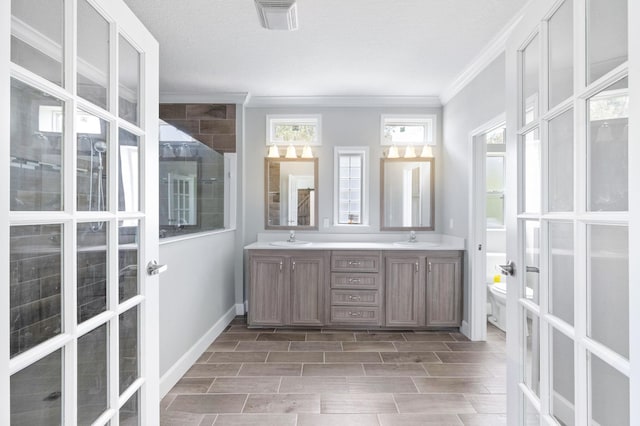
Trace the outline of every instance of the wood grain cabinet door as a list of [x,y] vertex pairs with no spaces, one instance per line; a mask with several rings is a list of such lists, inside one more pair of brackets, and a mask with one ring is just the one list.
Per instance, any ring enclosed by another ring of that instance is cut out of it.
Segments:
[[461,318],[461,258],[427,258],[427,283],[426,287],[427,291],[426,298],[427,307],[426,312],[426,326],[455,327],[460,326]]
[[388,255],[385,259],[386,308],[386,326],[420,326],[424,319],[424,281],[420,269],[423,258],[410,256],[397,257]]
[[327,283],[325,282],[326,272],[325,274],[326,264],[325,257],[320,256],[293,256],[290,260],[290,321],[291,325],[303,325],[320,326],[324,324],[325,311],[324,296],[327,290]]
[[287,258],[278,256],[253,256],[251,259],[251,266],[249,308],[249,325],[285,325],[287,320],[285,313],[286,296],[285,277]]

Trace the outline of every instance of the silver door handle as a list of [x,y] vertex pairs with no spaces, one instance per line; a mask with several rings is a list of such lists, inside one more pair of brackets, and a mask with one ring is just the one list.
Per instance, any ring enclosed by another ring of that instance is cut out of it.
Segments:
[[162,265],[158,264],[156,260],[153,260],[148,263],[147,267],[147,271],[148,275],[152,276],[154,275],[158,275],[164,272],[168,269],[168,265],[164,264]]
[[503,275],[507,276],[511,276],[514,275],[515,269],[515,263],[512,261],[507,261],[509,262],[505,265],[496,265],[496,269]]
[[540,272],[538,267],[532,266],[527,266],[526,268],[526,272],[538,273]]

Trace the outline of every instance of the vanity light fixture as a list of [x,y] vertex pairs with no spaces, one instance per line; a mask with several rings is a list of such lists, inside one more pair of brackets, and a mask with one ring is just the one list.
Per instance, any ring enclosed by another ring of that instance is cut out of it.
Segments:
[[411,145],[410,145],[406,147],[405,152],[404,158],[416,158],[416,153],[414,147]]
[[396,146],[397,145],[392,145],[389,149],[387,154],[387,158],[393,158],[391,159],[398,158],[399,158],[399,154],[398,149]]
[[305,145],[302,151],[301,158],[313,158],[313,153],[309,145]]
[[421,158],[433,158],[433,151],[431,146],[429,145],[424,145],[420,155]]
[[267,158],[279,158],[280,156],[280,154],[277,146],[275,145],[277,144],[274,144],[269,147]]
[[293,159],[297,158],[297,155],[295,147],[293,145],[289,145],[288,149],[287,147],[285,158]]

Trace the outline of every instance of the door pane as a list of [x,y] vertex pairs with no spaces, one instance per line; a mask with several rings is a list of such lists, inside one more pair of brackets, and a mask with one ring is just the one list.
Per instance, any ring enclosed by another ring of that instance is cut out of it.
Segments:
[[37,225],[33,226],[13,226],[10,230],[10,316],[11,347],[10,352],[12,357],[25,351],[61,333],[61,299],[62,277],[62,225]]
[[548,126],[548,137],[549,141],[548,158],[548,211],[555,212],[566,212],[573,211],[573,203],[574,199],[573,188],[573,142],[573,109],[571,109],[549,121]]
[[549,110],[562,101],[570,97],[573,92],[573,6],[572,0],[566,0],[551,18],[548,23],[549,41]]
[[588,104],[589,124],[588,129],[588,176],[587,209],[591,211],[628,211],[628,109],[629,103],[628,90],[628,78],[624,78],[596,95],[589,99]]
[[104,324],[78,339],[78,409],[78,424],[83,425],[91,424],[107,409],[108,393],[108,325]]
[[10,383],[11,407],[11,426],[57,426],[63,424],[62,415],[63,388],[62,383],[62,349],[54,352],[11,376]]
[[120,172],[119,183],[120,188],[119,195],[119,211],[136,212],[139,210],[139,166],[140,162],[139,153],[139,137],[132,134],[120,128],[119,133],[119,174]]
[[524,136],[524,180],[523,184],[525,195],[525,200],[524,211],[531,213],[540,212],[541,188],[541,146],[539,134],[539,130],[535,129]]
[[527,270],[525,274],[525,293],[523,296],[537,304],[539,304],[539,287],[540,247],[540,224],[536,221],[525,221],[525,262]]
[[550,411],[551,415],[563,425],[569,426],[574,424],[574,400],[575,396],[574,387],[574,348],[573,341],[565,335],[557,330],[552,329],[550,347],[551,362],[550,381],[551,390]]
[[597,357],[589,353],[590,371],[589,384],[591,397],[589,402],[592,419],[589,424],[594,426],[601,425],[629,425],[630,421],[629,414],[630,410],[629,387],[629,379]]
[[11,27],[11,61],[58,85],[62,85],[63,79],[63,13],[64,9],[62,0],[11,0],[11,7],[12,18]]
[[139,294],[138,272],[139,238],[139,222],[135,219],[132,223],[124,223],[129,221],[124,221],[120,223],[119,228],[119,303]]
[[106,310],[107,302],[107,244],[108,222],[94,222],[92,223],[77,223],[77,243],[78,247],[77,256],[77,310],[78,324],[95,316]]
[[522,103],[523,101],[522,110],[523,118],[522,125],[526,125],[532,122],[538,118],[539,101],[538,97],[539,89],[539,37],[537,34],[527,46],[522,53],[522,67],[523,71],[522,80]]
[[622,226],[588,225],[588,290],[590,313],[588,317],[588,336],[612,349],[624,357],[629,357],[629,276],[628,227]]
[[587,0],[587,15],[587,83],[590,84],[627,60],[628,56],[628,27],[627,0]]
[[528,398],[523,395],[524,405],[524,424],[527,426],[540,426],[540,421],[539,414],[535,407],[530,403]]
[[539,397],[540,373],[540,323],[539,318],[534,314],[523,308],[525,319],[525,337],[524,384]]
[[121,407],[119,417],[119,422],[120,426],[138,426],[140,422],[139,414],[139,395],[140,391],[138,391]]
[[134,124],[139,124],[139,102],[140,68],[140,54],[121,34],[119,37],[119,116],[124,119]]
[[549,223],[549,242],[550,246],[549,261],[550,270],[549,275],[549,312],[559,318],[571,325],[574,325],[574,254],[573,241],[574,235],[572,223]]
[[12,211],[62,211],[62,149],[64,114],[62,101],[14,79],[11,79],[11,139],[10,143],[11,165],[10,203]]
[[94,115],[78,110],[76,119],[78,136],[77,137],[77,210],[82,211],[106,211],[108,207],[107,187],[108,177],[108,154],[109,124],[105,121]]
[[139,376],[138,326],[138,305],[121,314],[119,318],[119,360],[120,370],[119,391],[121,395]]
[[107,110],[108,100],[109,60],[109,23],[85,0],[79,0],[77,7],[78,22],[77,35],[78,72],[77,79],[77,95]]

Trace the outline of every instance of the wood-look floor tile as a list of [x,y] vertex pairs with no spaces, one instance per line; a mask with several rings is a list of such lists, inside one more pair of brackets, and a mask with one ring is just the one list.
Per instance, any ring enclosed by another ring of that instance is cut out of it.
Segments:
[[449,349],[444,342],[394,342],[395,347],[398,352],[426,352],[441,351],[445,351],[449,350]]
[[200,426],[203,418],[203,414],[197,414],[186,412],[165,412],[161,413],[160,420],[160,426]]
[[230,325],[246,325],[247,323],[247,321],[246,316],[236,316],[230,323]]
[[474,394],[483,394],[490,393],[488,389],[483,385],[481,378],[471,379],[473,378],[454,378],[414,377],[413,381],[417,387],[420,393],[454,393],[459,394],[463,393]]
[[265,364],[243,364],[238,375],[241,376],[301,376],[302,364],[300,363],[267,363]]
[[436,356],[434,352],[382,352],[380,354],[382,358],[384,363],[441,363],[440,359]]
[[184,377],[178,381],[170,391],[169,393],[206,393],[209,388],[214,381],[214,377],[208,378],[190,378]]
[[493,376],[500,377],[506,377],[506,365],[505,363],[497,362],[486,362],[482,364]]
[[481,364],[424,364],[424,368],[426,369],[430,376],[435,377],[493,377],[492,373]]
[[188,395],[179,394],[169,406],[166,411],[175,411],[199,414],[212,413],[240,413],[247,398],[247,394],[186,394]]
[[377,426],[379,425],[376,414],[299,414],[298,417],[297,426]]
[[225,352],[234,351],[238,345],[238,341],[234,341],[232,342],[215,342],[210,345],[206,350],[206,352]]
[[391,394],[322,394],[321,401],[321,413],[328,413],[361,414],[368,413],[397,413],[397,409]]
[[296,414],[220,414],[213,426],[296,426]]
[[312,351],[321,352],[338,351],[342,351],[342,346],[340,342],[317,342],[313,341],[311,342],[291,342],[289,350],[292,351]]
[[303,367],[302,376],[322,376],[326,377],[331,376],[364,376],[364,372],[362,364],[354,363],[336,363],[334,364],[304,364]]
[[343,351],[347,352],[391,352],[396,351],[394,343],[390,342],[343,342]]
[[211,354],[208,363],[237,363],[252,362],[261,363],[265,362],[268,352],[216,352]]
[[290,343],[287,341],[281,342],[257,341],[253,342],[247,341],[240,341],[235,350],[238,351],[260,352],[281,351],[288,351]]
[[175,398],[177,394],[173,393],[168,393],[166,396],[161,399],[160,404],[160,409],[161,411],[166,410],[167,407],[172,403]]
[[440,414],[476,413],[474,407],[467,401],[463,395],[457,394],[393,394],[400,413],[417,413]]
[[501,376],[499,377],[484,378],[480,381],[484,387],[487,388],[490,393],[497,394],[502,394],[506,393],[506,377]]
[[506,414],[506,395],[502,394],[474,395],[466,395],[467,400],[468,400],[478,413],[487,414]]
[[218,414],[205,414],[199,426],[213,426],[214,423],[218,416]]
[[382,362],[379,352],[325,352],[325,363],[378,363]]
[[233,333],[257,333],[255,332],[262,333],[272,333],[276,330],[273,328],[262,328],[258,329],[254,328],[248,328],[247,325],[231,325],[228,331],[228,332]]
[[379,421],[381,426],[422,426],[426,425],[449,426],[462,426],[463,424],[457,415],[449,414],[379,414]]
[[214,341],[217,342],[242,341],[255,341],[258,336],[257,332],[250,333],[250,332],[237,333],[233,333],[227,332],[229,333],[223,333]]
[[404,336],[407,341],[416,341],[439,342],[445,342],[450,341],[455,342],[455,340],[450,334],[446,333],[405,333]]
[[206,363],[211,356],[212,353],[210,352],[205,351],[199,356],[195,363]]
[[308,333],[307,336],[307,342],[316,341],[336,341],[351,342],[355,341],[354,333]]
[[417,393],[416,387],[410,377],[347,377],[347,386],[350,393],[358,394],[369,393]]
[[392,376],[396,377],[401,376],[428,376],[425,370],[422,366],[422,364],[409,363],[399,364],[385,363],[383,364],[364,364],[365,374],[368,376]]
[[393,333],[377,332],[372,333],[355,333],[356,341],[360,342],[360,341],[364,342],[377,341],[407,341],[402,333]]
[[209,388],[208,393],[233,393],[237,394],[250,393],[277,393],[280,383],[280,377],[235,377],[233,378],[216,378],[211,387]]
[[269,352],[266,363],[279,362],[303,362],[322,363],[324,360],[324,352]]
[[506,415],[498,414],[460,414],[459,416],[464,426],[506,426],[507,422]]
[[240,368],[240,364],[195,364],[185,373],[184,377],[191,378],[199,377],[208,378],[213,378],[223,376],[236,376]]
[[499,363],[504,366],[506,364],[506,360],[503,354],[491,352],[484,352],[480,351],[474,352],[449,351],[445,352],[436,352],[436,354],[443,363],[472,363],[477,364],[490,362]]
[[499,348],[496,344],[488,342],[447,342],[446,345],[451,351],[461,351],[468,352],[479,351],[498,352],[502,352],[503,350]]
[[465,342],[466,341],[470,341],[470,339],[462,333],[454,332],[449,334],[457,341],[461,341]]
[[258,336],[257,341],[306,341],[306,333],[279,333],[260,333]]
[[250,394],[244,408],[243,413],[320,413],[320,395],[316,394]]
[[284,328],[276,328],[275,331],[277,333],[320,333],[322,329],[316,328],[306,328],[302,327],[298,328],[295,327],[291,328],[286,328],[282,327]]
[[346,377],[283,377],[280,387],[279,393],[303,394],[338,393],[349,393]]

